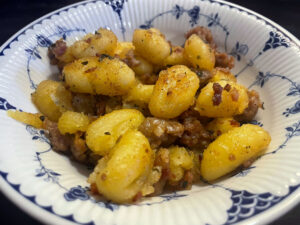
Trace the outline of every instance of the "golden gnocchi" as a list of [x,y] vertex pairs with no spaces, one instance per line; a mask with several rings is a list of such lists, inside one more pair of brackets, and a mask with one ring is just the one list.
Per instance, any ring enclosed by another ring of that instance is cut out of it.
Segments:
[[94,166],[94,170],[88,178],[91,194],[99,194],[116,203],[136,203],[141,197],[158,195],[168,188],[175,190],[190,189],[192,184],[202,180],[213,181],[245,165],[251,164],[267,147],[271,140],[269,133],[259,126],[245,123],[249,123],[262,105],[257,92],[249,90],[237,82],[236,78],[229,70],[233,65],[232,59],[227,54],[218,52],[209,29],[202,27],[195,27],[186,34],[186,41],[181,46],[172,44],[158,29],[135,29],[131,42],[120,42],[112,31],[101,28],[93,34],[86,35],[69,46],[61,38],[49,48],[49,55],[52,63],[56,63],[61,71],[57,81],[48,80],[42,81],[32,95],[32,101],[40,112],[35,114],[17,111],[8,111],[7,115],[19,121],[37,128],[44,128],[54,150],[68,154],[76,161]]
[[117,144],[108,155],[99,161],[100,165],[96,177],[96,184],[99,192],[109,199],[119,203],[132,202],[139,191],[143,196],[143,189],[153,184],[147,182],[153,166],[154,154],[146,137],[141,132],[130,130],[125,133]]
[[133,109],[122,109],[120,110],[116,110],[101,117],[100,117],[89,125],[86,132],[86,143],[91,150],[96,153],[100,155],[106,155],[115,145],[119,137],[121,137],[127,130],[131,129],[135,129],[143,122],[144,118],[143,114],[137,110]]
[[196,92],[199,87],[199,80],[196,74],[187,67],[182,65],[177,65],[160,72],[159,77],[154,87],[152,95],[150,99],[149,106],[150,111],[154,116],[162,118],[174,118],[178,116],[192,105],[193,105]]
[[202,177],[208,181],[214,180],[232,171],[237,168],[241,165],[248,160],[254,159],[258,157],[262,152],[269,144],[271,140],[270,134],[262,128],[256,125],[246,124],[242,126],[231,130],[225,133],[220,136],[208,146],[208,148],[204,150],[203,157],[201,164],[201,173]]
[[204,88],[202,88],[200,93],[196,101],[196,109],[200,114],[201,116],[214,117],[228,117],[240,114],[242,114],[248,106],[249,101],[248,97],[247,90],[244,86],[238,84],[230,81],[221,80],[217,82],[212,83],[212,82],[208,83]]
[[167,41],[162,33],[158,30],[154,28],[152,28],[148,30],[137,29],[134,31],[133,38],[133,45],[135,46],[135,50],[143,57],[154,64],[162,64],[164,59],[170,55],[171,53],[171,47],[169,43]]

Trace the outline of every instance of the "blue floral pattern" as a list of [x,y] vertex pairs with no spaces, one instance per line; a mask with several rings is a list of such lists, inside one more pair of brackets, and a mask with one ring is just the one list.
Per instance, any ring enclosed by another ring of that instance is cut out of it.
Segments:
[[265,47],[263,48],[263,52],[264,52],[270,49],[274,49],[279,47],[282,46],[288,48],[290,45],[290,43],[278,33],[271,31],[269,34],[269,40],[265,43]]
[[248,63],[235,75],[237,77],[243,73],[248,67],[252,67],[254,65],[254,61],[255,61],[265,52],[271,49],[275,49],[279,47],[283,47],[287,48],[290,47],[290,40],[289,40],[281,35],[280,33],[273,31],[272,30],[269,34],[269,38],[265,43],[264,47],[263,48],[254,58],[250,59]]
[[236,42],[236,44],[234,48],[233,48],[229,54],[236,58],[239,62],[240,61],[242,56],[245,56],[248,52],[249,48],[248,45],[244,44],[240,44],[239,42]]
[[125,34],[126,30],[123,23],[122,13],[123,7],[125,3],[126,2],[129,0],[104,0],[104,3],[108,5],[112,8],[114,12],[116,12],[120,21],[121,28],[120,26],[120,28],[123,36],[123,40],[125,40]]
[[[267,82],[272,78],[279,78],[286,81],[290,84],[290,86],[288,90],[287,96],[300,96],[300,84],[283,75],[275,74],[268,72],[267,73],[259,72],[255,80],[248,88],[251,88],[256,85],[260,86],[262,88],[265,84]],[[296,100],[298,101],[291,107],[286,109],[282,114],[286,117],[290,116],[292,114],[296,114],[300,112],[300,100]]]
[[65,40],[71,33],[76,32],[86,32],[85,29],[78,28],[72,29],[68,29],[64,27],[60,26],[56,26],[56,32],[53,34],[47,37],[43,35],[37,35],[36,38],[36,45],[32,47],[25,49],[25,52],[27,56],[27,67],[26,67],[28,78],[30,82],[30,88],[35,89],[37,88],[37,86],[34,82],[31,77],[31,72],[30,65],[32,60],[37,60],[37,59],[41,60],[42,58],[39,51],[39,48],[47,48],[53,44],[51,40],[51,38],[57,37],[61,37]]
[[221,28],[225,33],[225,39],[224,43],[225,51],[227,51],[227,40],[230,33],[227,27],[227,26],[221,24],[221,18],[220,18],[218,13],[208,15],[201,13],[201,10],[199,6],[194,6],[194,7],[190,9],[186,9],[176,4],[172,9],[158,14],[153,17],[145,22],[145,23],[139,26],[140,28],[144,29],[148,29],[152,27],[153,27],[153,22],[160,17],[161,17],[168,14],[174,15],[176,19],[179,19],[185,12],[189,17],[189,23],[191,27],[192,27],[198,24],[200,20],[200,16],[206,18],[206,22],[208,27],[211,27],[216,26]]
[[289,188],[289,193],[285,196],[277,196],[272,194],[268,192],[259,194],[255,194],[245,190],[235,191],[237,190],[229,190],[231,193],[231,199],[233,203],[232,207],[227,211],[228,216],[227,220],[225,224],[231,224],[243,221],[251,216],[256,215],[264,211],[277,204],[284,199],[291,193],[295,191],[300,185]]
[[7,100],[1,97],[0,98],[0,110],[6,110],[15,109],[17,108],[13,106],[8,103]]
[[244,177],[250,173],[252,169],[256,168],[256,166],[251,166],[251,167],[243,169],[238,173],[234,176],[236,177]]
[[259,121],[255,120],[253,120],[249,122],[251,123],[249,124],[257,125],[261,127],[263,127],[263,123]]
[[88,188],[84,188],[80,186],[76,186],[78,187],[72,187],[69,191],[64,194],[64,198],[68,201],[73,201],[77,199],[84,201],[89,199],[91,197],[86,193],[87,189]]

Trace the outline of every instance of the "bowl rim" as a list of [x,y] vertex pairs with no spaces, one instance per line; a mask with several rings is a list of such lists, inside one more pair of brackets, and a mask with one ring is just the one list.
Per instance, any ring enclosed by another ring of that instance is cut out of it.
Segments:
[[[19,189],[20,185],[11,183],[7,179],[8,173],[0,172],[0,191],[12,202],[19,208],[38,221],[45,223],[62,224],[71,225],[75,223],[73,215],[68,216],[64,216],[56,214],[51,207],[44,207],[38,204],[33,200],[31,200],[32,196],[27,196],[21,193]],[[264,224],[269,223],[279,218],[297,205],[300,201],[300,188],[296,188],[298,189],[292,193],[280,203],[270,208],[262,213],[238,223],[239,224]],[[19,37],[24,34],[28,30],[32,29],[33,31],[35,25],[40,24],[46,19],[50,19],[55,15],[59,15],[63,12],[68,12],[69,9],[84,6],[90,3],[95,3],[100,1],[104,3],[106,0],[84,0],[84,1],[68,5],[48,13],[30,23],[11,36],[11,37],[0,46],[0,56],[4,56],[4,51],[11,48],[10,45],[14,42],[19,41]],[[231,9],[236,9],[242,12],[244,12],[251,16],[255,16],[255,19],[263,21],[265,24],[270,26],[290,40],[298,49],[300,52],[300,40],[287,30],[278,24],[264,16],[251,10],[237,4],[222,0],[197,0],[200,2],[205,2],[216,3],[222,6],[227,6]],[[93,224],[92,222],[87,224]],[[197,1],[195,1],[196,5]],[[112,1],[114,0],[107,0]]]

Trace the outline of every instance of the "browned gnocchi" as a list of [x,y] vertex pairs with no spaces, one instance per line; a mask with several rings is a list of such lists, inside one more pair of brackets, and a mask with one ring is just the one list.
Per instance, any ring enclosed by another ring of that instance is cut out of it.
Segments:
[[134,30],[132,42],[120,42],[112,31],[101,28],[93,34],[88,34],[68,47],[62,38],[49,48],[51,63],[55,62],[61,70],[60,81],[45,80],[40,83],[32,96],[32,101],[40,112],[35,114],[17,111],[8,111],[8,116],[39,129],[44,128],[54,150],[68,155],[78,162],[88,164],[94,167],[94,171],[89,175],[90,190],[92,194],[99,194],[116,203],[134,203],[146,196],[158,195],[166,189],[179,190],[191,188],[192,184],[204,180],[213,181],[245,165],[253,162],[268,146],[271,140],[269,133],[257,125],[247,124],[242,125],[237,121],[248,122],[253,119],[261,104],[258,93],[242,86],[228,68],[232,68],[233,64],[232,60],[218,63],[218,55],[228,56],[218,51],[209,30],[202,27],[196,27],[189,32],[182,46],[174,45],[156,28]]

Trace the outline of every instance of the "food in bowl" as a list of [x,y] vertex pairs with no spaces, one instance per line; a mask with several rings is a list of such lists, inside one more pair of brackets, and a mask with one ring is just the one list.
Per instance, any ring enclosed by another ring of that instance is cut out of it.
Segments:
[[173,190],[188,189],[202,177],[205,181],[213,181],[241,167],[247,167],[257,158],[270,143],[271,138],[267,131],[257,125],[249,124],[262,106],[258,93],[253,90],[249,90],[237,82],[235,77],[230,71],[234,65],[233,57],[218,51],[210,31],[204,27],[197,27],[187,32],[184,47],[172,45],[158,29],[153,28],[146,30],[138,29],[134,32],[132,42],[119,42],[112,31],[101,28],[93,34],[88,34],[68,47],[62,38],[49,48],[49,56],[52,64],[56,64],[61,70],[60,81],[46,80],[41,82],[32,96],[32,100],[40,112],[36,114],[8,110],[8,115],[24,123],[47,130],[53,150],[70,155],[74,160],[94,166],[94,170],[89,177],[90,189],[93,194],[100,194],[108,199],[118,203],[134,203],[144,196],[157,195],[169,187]]

